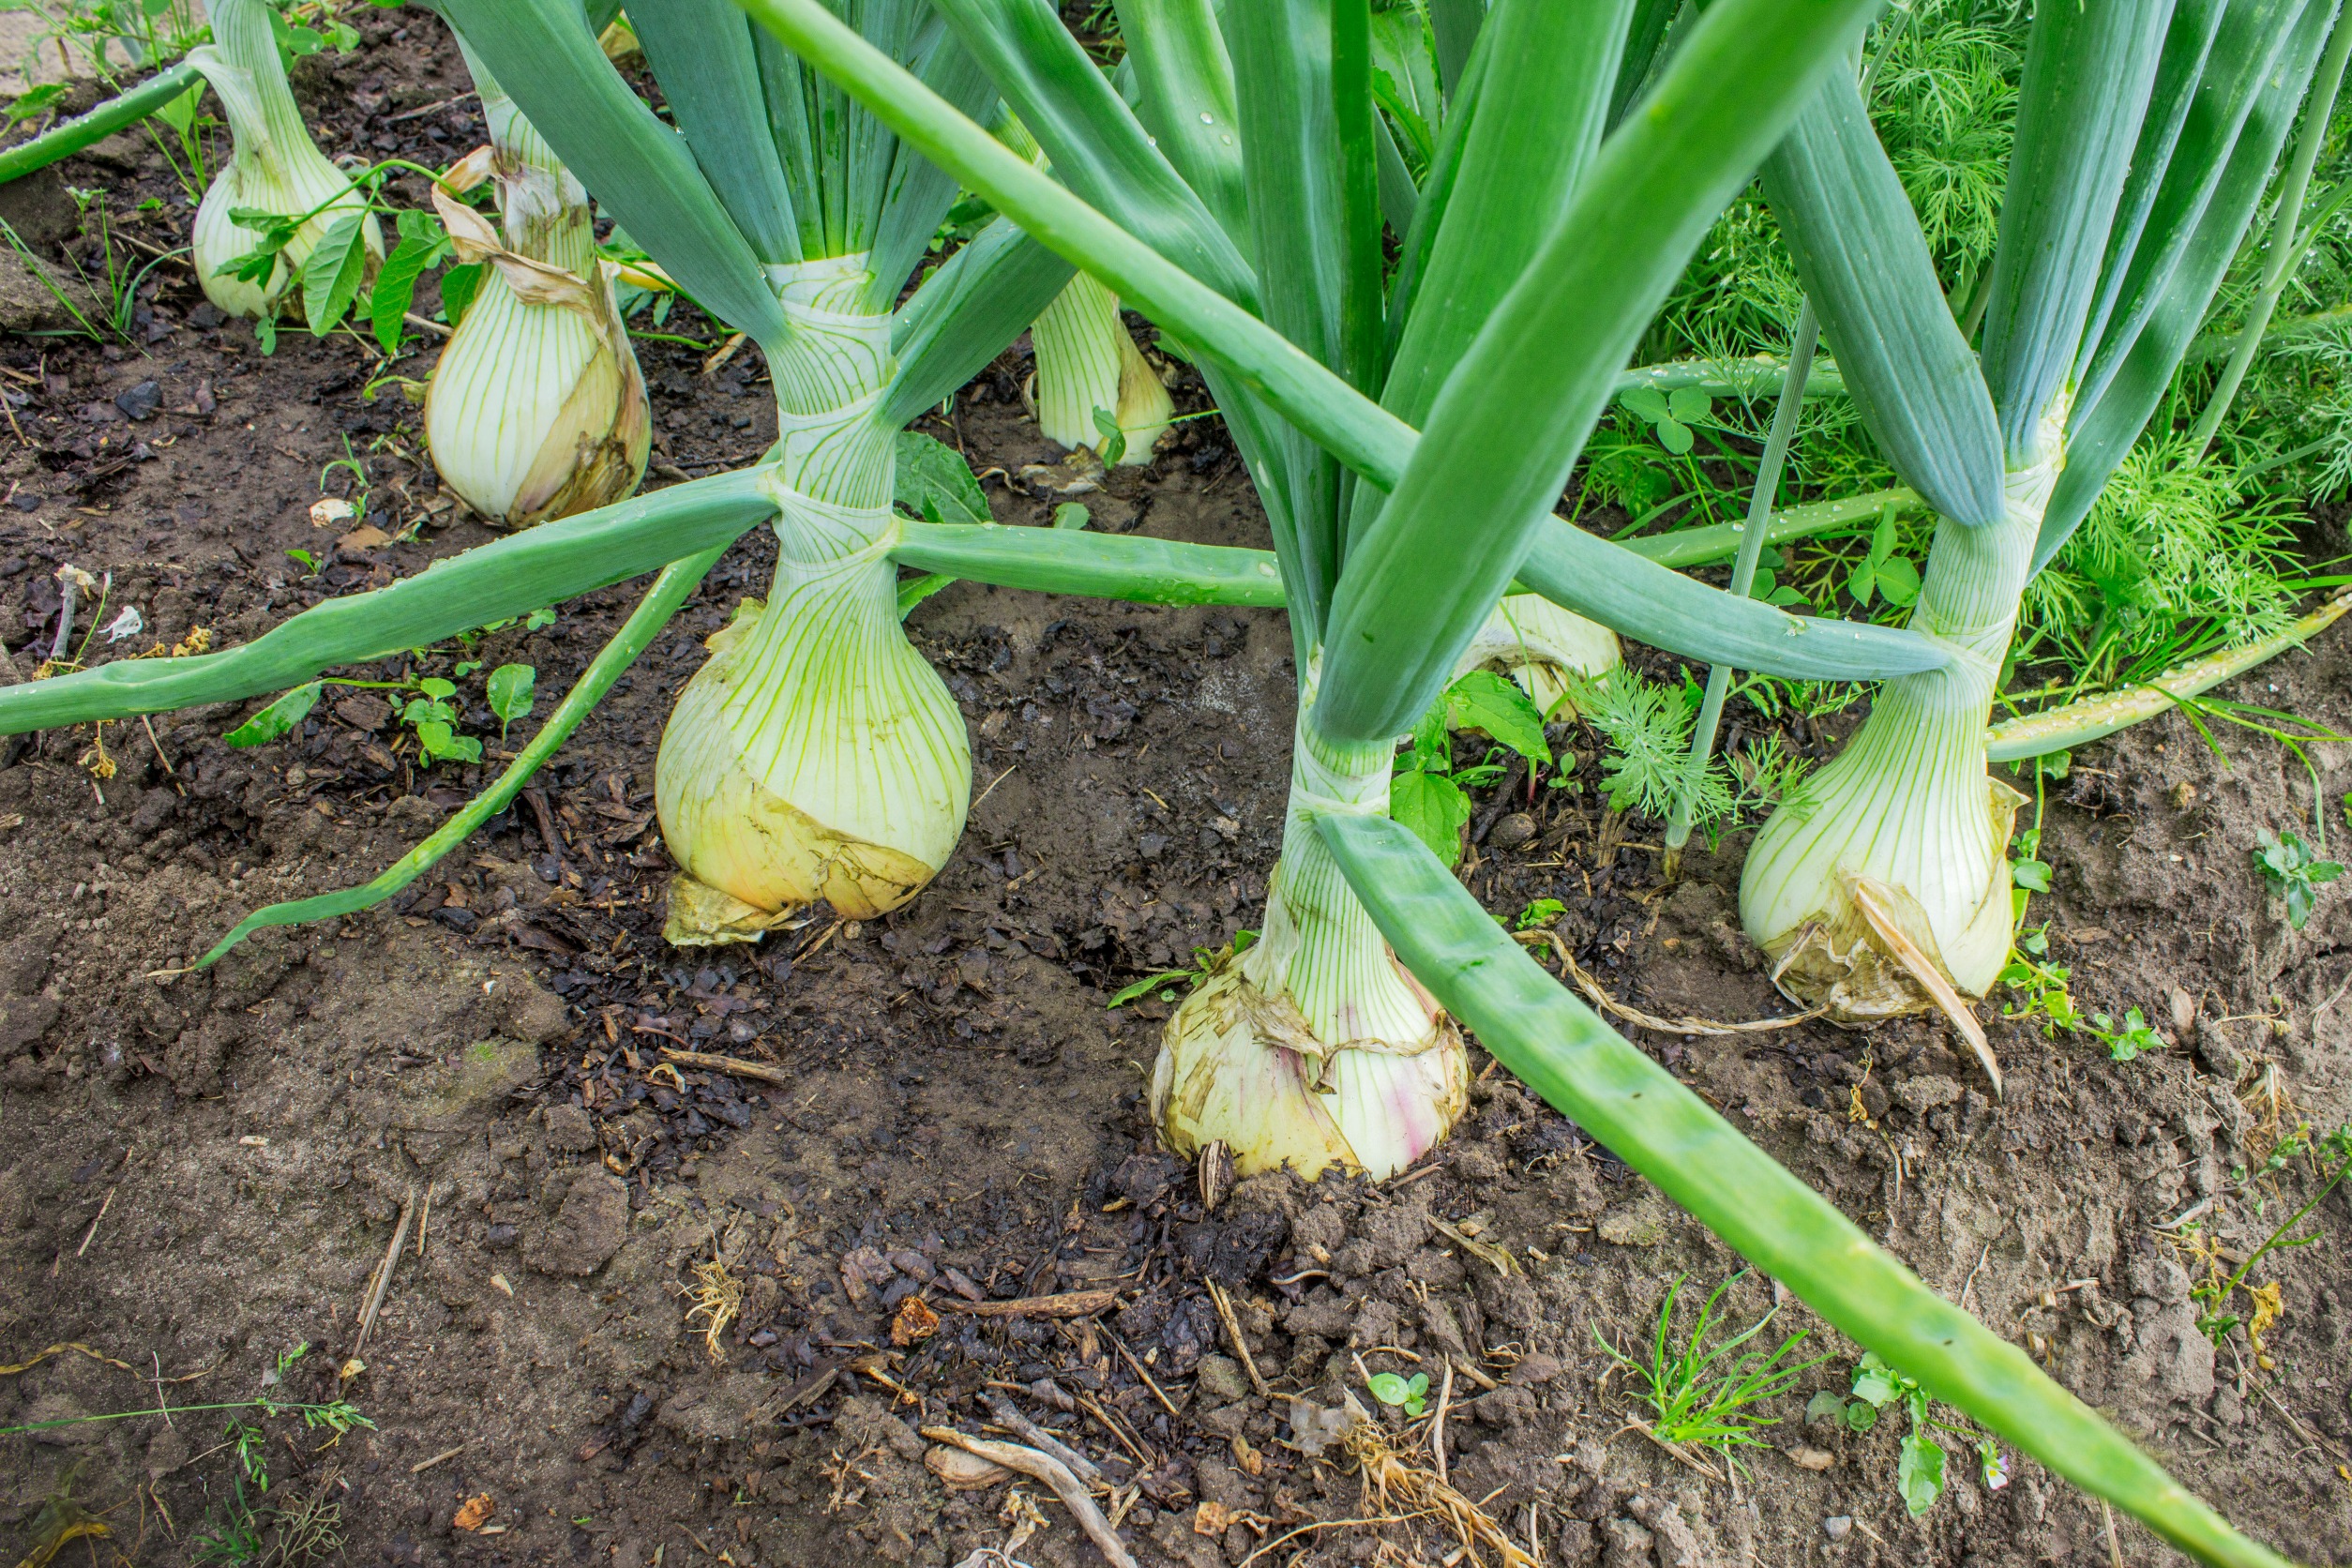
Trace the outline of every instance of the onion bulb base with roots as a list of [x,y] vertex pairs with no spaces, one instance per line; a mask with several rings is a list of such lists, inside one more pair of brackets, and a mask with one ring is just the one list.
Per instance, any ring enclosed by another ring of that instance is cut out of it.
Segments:
[[1394,748],[1327,742],[1311,727],[1312,672],[1298,724],[1282,855],[1273,878],[1263,935],[1244,952],[1221,957],[1168,1020],[1152,1078],[1150,1107],[1165,1144],[1185,1157],[1223,1142],[1241,1175],[1289,1168],[1309,1181],[1333,1167],[1385,1180],[1406,1168],[1442,1140],[1467,1106],[1466,1052],[1458,1027],[1396,961],[1314,826],[1322,816],[1385,814]]

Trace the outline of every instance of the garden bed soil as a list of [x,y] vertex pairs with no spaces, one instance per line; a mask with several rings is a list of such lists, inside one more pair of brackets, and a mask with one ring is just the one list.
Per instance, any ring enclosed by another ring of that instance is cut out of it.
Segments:
[[[1430,1372],[1451,1485],[1547,1564],[2092,1563],[2110,1552],[2099,1506],[2015,1455],[1997,1490],[1952,1437],[1947,1495],[1915,1521],[1896,1493],[1897,1417],[1864,1434],[1805,1419],[1808,1395],[1845,1388],[1857,1352],[1789,1298],[1758,1343],[1810,1327],[1805,1371],[1733,1479],[1703,1473],[1628,1425],[1642,1411],[1597,1340],[1644,1347],[1670,1283],[1703,1292],[1741,1261],[1476,1050],[1470,1116],[1432,1160],[1394,1183],[1258,1177],[1223,1191],[1156,1150],[1140,1102],[1168,1003],[1105,1008],[1110,992],[1256,923],[1281,832],[1295,673],[1279,613],[1094,604],[957,583],[917,609],[910,631],[962,703],[973,738],[975,807],[954,861],[908,909],[862,926],[818,918],[759,947],[680,952],[659,940],[668,862],[650,814],[654,753],[669,706],[739,597],[762,589],[772,546],[741,542],[525,797],[401,897],[348,920],[259,934],[206,972],[187,966],[249,909],[372,876],[493,776],[496,721],[474,703],[489,762],[418,771],[379,698],[324,701],[296,737],[248,751],[221,744],[249,703],[0,743],[0,1426],[70,1422],[0,1440],[0,1544],[22,1556],[86,1506],[136,1562],[192,1562],[240,1512],[224,1403],[346,1399],[373,1425],[342,1434],[264,1417],[264,1529],[363,1563],[957,1562],[1044,1517],[1013,1555],[1039,1566],[1100,1560],[1044,1486],[947,1488],[926,1464],[925,1425],[981,1432],[1003,1398],[1103,1469],[1141,1563],[1452,1561],[1455,1534],[1317,1440],[1318,1419],[1375,1371]],[[2333,889],[2297,934],[2249,867],[2257,830],[2308,820],[2311,782],[2275,746],[2224,731],[2219,758],[2176,716],[2081,751],[2047,802],[2050,939],[2086,1012],[2142,1008],[2167,1045],[2134,1061],[1982,1011],[2009,1083],[2000,1102],[1941,1020],[1708,1036],[1627,1033],[1949,1296],[2032,1353],[2250,1532],[2305,1562],[2352,1560],[2352,1215],[2340,1193],[2254,1275],[2283,1287],[2262,1343],[2201,1335],[2179,1215],[2241,1255],[2309,1190],[2305,1165],[2246,1180],[2283,1132],[2345,1120],[2352,902]],[[26,679],[55,635],[60,565],[111,575],[106,614],[140,611],[136,646],[241,642],[320,597],[384,582],[494,536],[438,496],[408,403],[355,339],[288,333],[269,358],[170,262],[152,273],[118,341],[10,336],[0,350],[11,426],[0,477],[0,645]],[[1560,942],[1618,1002],[1664,1017],[1785,1018],[1735,913],[1744,832],[1661,882],[1653,823],[1606,825],[1591,792],[1482,799],[1465,882],[1500,918],[1555,897]],[[1100,529],[1262,545],[1265,523],[1215,420],[1190,421],[1150,468],[1093,480],[1063,468],[1023,415],[1017,347],[924,428],[967,451],[1002,521],[1031,524],[1080,499]],[[404,13],[375,13],[361,51],[298,73],[329,147],[445,161],[482,135],[452,53]],[[646,342],[659,484],[746,461],[774,428],[756,358]],[[546,709],[633,605],[640,582],[378,671],[532,663]],[[108,192],[118,233],[168,251],[185,241],[188,204],[153,152],[128,139],[63,166],[63,183]],[[2229,693],[2346,729],[2352,658],[2334,633]],[[382,544],[309,515],[346,445],[368,466]],[[988,1302],[1092,1291],[1079,1317],[989,1315]],[[1742,1276],[1723,1307],[1742,1327],[1774,1306],[1775,1287]],[[1407,1462],[1429,1470],[1430,1426],[1380,1411]],[[2322,800],[2352,788],[2352,755],[2318,746]],[[2135,1522],[2116,1522],[2125,1561],[2168,1558]],[[678,1048],[758,1063],[735,1075],[664,1063]],[[1790,737],[1820,757],[1852,712]]]

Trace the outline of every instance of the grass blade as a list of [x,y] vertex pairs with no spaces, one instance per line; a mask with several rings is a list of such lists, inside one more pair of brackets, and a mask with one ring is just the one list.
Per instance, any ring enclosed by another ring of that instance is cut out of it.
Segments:
[[1922,1387],[2074,1483],[2131,1512],[2161,1535],[2208,1562],[2240,1568],[2285,1568],[2284,1560],[2238,1533],[2094,1412],[2043,1374],[2023,1352],[1937,1295],[1824,1199],[1770,1157],[1547,975],[1409,831],[1385,819],[1332,814],[1317,823],[1349,884],[1407,967],[1506,1066],[1764,1272],[1790,1287],[1831,1324],[1917,1379]]
[[1912,206],[1847,73],[1838,70],[1825,83],[1763,167],[1763,186],[1862,422],[1899,475],[1945,516],[1977,527],[2004,517],[2004,467],[1999,425],[1974,354],[1955,324]]
[[540,729],[496,781],[385,871],[361,886],[268,906],[248,914],[192,967],[200,970],[209,966],[257,929],[336,917],[368,908],[407,886],[508,804],[584,718],[673,615],[726,550],[723,545],[666,566],[636,611],[591,663]]
[[774,513],[758,490],[755,473],[744,472],[692,482],[545,524],[481,546],[381,590],[333,599],[295,615],[250,643],[220,653],[176,659],[126,659],[47,680],[0,688],[0,735],[249,698],[300,686],[328,669],[421,645],[656,569],[687,553],[722,547]]

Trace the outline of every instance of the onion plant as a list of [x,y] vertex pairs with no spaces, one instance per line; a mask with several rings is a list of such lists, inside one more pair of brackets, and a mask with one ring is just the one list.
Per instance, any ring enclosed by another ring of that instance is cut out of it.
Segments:
[[[295,103],[273,33],[267,0],[218,0],[209,12],[215,41],[191,52],[185,64],[201,73],[222,102],[234,148],[202,198],[195,219],[191,260],[210,302],[228,315],[260,319],[273,316],[315,250],[350,250],[334,243],[339,225],[354,226],[367,255],[379,263],[384,254],[380,229],[364,195],[320,152]],[[291,224],[293,232],[269,254],[262,240],[266,230]]]
[[[644,384],[597,251],[588,195],[476,56],[466,57],[488,124],[490,142],[465,159],[433,189],[434,205],[461,264],[485,265],[480,284],[435,365],[424,409],[428,446],[441,479],[484,519],[511,527],[527,526],[616,501],[637,488],[649,455],[651,428]],[[494,183],[503,234],[443,190],[461,191],[486,180]]]
[[[900,630],[892,551],[901,528],[893,510],[897,429],[992,354],[1068,277],[1006,228],[978,239],[900,308],[901,288],[956,195],[954,183],[718,0],[650,0],[631,8],[631,23],[679,128],[671,131],[620,80],[569,0],[446,0],[442,8],[557,155],[681,286],[761,347],[777,402],[779,441],[757,475],[779,547],[775,581],[764,600],[747,600],[680,700],[656,761],[656,806],[680,876],[671,887],[670,937],[686,943],[746,939],[819,897],[848,917],[875,914],[907,899],[943,864],[961,832],[970,787],[969,742],[953,698]],[[863,34],[967,110],[982,109],[986,83],[969,58],[918,0],[887,0],[859,9]]]
[[[1111,464],[1147,464],[1174,411],[1168,389],[1136,345],[1121,320],[1117,296],[1093,279],[1079,272],[1031,325],[1034,362],[1033,402],[1041,432],[1064,448],[1089,447]],[[1017,119],[1008,119],[998,128],[1000,137],[1038,162],[1045,155]]]
[[2248,226],[2337,15],[2333,3],[2133,3],[2038,14],[2029,38],[2009,184],[1990,270],[1981,361],[1952,317],[1913,211],[1848,79],[1824,85],[1764,168],[1764,185],[1863,422],[1896,470],[1940,515],[1909,626],[1954,653],[1944,668],[1887,682],[1859,734],[1764,823],[1750,851],[1741,882],[1741,919],[1784,987],[1850,1021],[1941,1004],[1972,1032],[1962,998],[1983,995],[2008,959],[2013,913],[2007,845],[2018,794],[1986,774],[1983,733],[2027,584],[2079,523],[2164,395]]
[[[826,594],[829,566],[879,600],[889,563],[1050,591],[1288,605],[1301,678],[1293,792],[1260,964],[1231,964],[1170,1033],[1158,1100],[1174,1141],[1228,1137],[1259,1163],[1389,1169],[1439,1134],[1461,1097],[1460,1019],[1499,1058],[1837,1326],[1993,1430],[2209,1562],[2275,1565],[2013,1349],[1941,1299],[1535,967],[1418,839],[1381,814],[1395,742],[1428,713],[1513,584],[1684,656],[1796,679],[1884,680],[1931,694],[1985,680],[1983,653],[1937,618],[1919,630],[1812,619],[1714,590],[1550,515],[1640,333],[1717,213],[1775,147],[1773,183],[1890,221],[1862,138],[1803,163],[1824,122],[1836,133],[1870,0],[1714,0],[1654,60],[1656,5],[1440,4],[1439,77],[1449,105],[1420,180],[1388,178],[1363,0],[1270,0],[1215,14],[1210,0],[1135,0],[1120,7],[1138,94],[1131,111],[1042,0],[937,0],[953,39],[885,3],[854,8],[854,29],[820,0],[744,0],[764,35],[709,0],[641,0],[633,14],[681,129],[664,127],[612,73],[568,0],[443,0],[559,155],[690,293],[761,345],[785,402],[779,457],[759,467],[544,525],[378,593],[319,607],[246,647],[196,659],[128,661],[0,692],[0,731],[99,719],[257,693],[683,558],[624,637],[646,637],[717,549],[763,519],[783,523],[785,593]],[[1270,513],[1274,558],[1130,538],[886,520],[888,432],[989,358],[1063,287],[1075,264],[1153,321],[1201,365]],[[2239,182],[2173,191],[2186,131],[2127,161],[2154,188],[2123,226],[2066,189],[2023,202],[2044,228],[2043,293],[2092,279],[2116,366],[2068,401],[2071,456],[2021,552],[2028,565],[2148,415],[2254,201]],[[2129,25],[2063,7],[2037,21],[2066,79],[2037,83],[2020,135],[2020,172],[2112,169],[2167,91],[2209,113],[2237,81],[2267,110],[2197,143],[2256,192],[2299,95],[2292,42],[2253,63],[2220,43],[2269,26],[2282,0],[2206,0],[2214,32],[2134,78],[2099,40]],[[2011,521],[2004,473],[1945,460],[1972,404],[1936,323],[1883,309],[1906,257],[1836,216],[1790,221],[1842,375],[1907,479],[1956,530]],[[992,229],[884,318],[930,224],[878,222],[918,177],[917,152],[1035,238]],[[2029,362],[2035,289],[1995,287],[2004,387]],[[1048,176],[973,123],[993,88],[1051,157]],[[863,624],[810,678],[861,682],[886,641],[845,590]],[[877,158],[907,176],[877,207],[857,197]],[[1955,604],[1982,550],[1946,557]],[[829,703],[780,685],[769,713]],[[739,623],[729,657],[780,633]],[[1395,277],[1383,266],[1382,218],[1402,242]],[[739,757],[711,748],[726,791]],[[1983,706],[1961,744],[1983,750]]]
[[[2209,1561],[2274,1564],[2018,1351],[1940,1298],[1534,966],[1419,841],[1377,808],[1395,739],[1431,703],[1513,576],[1692,653],[1703,642],[1748,669],[1810,663],[1965,680],[1968,653],[1944,634],[1818,625],[1716,595],[1711,626],[1661,627],[1657,606],[1709,601],[1548,517],[1635,339],[1717,210],[1814,98],[1851,98],[1847,51],[1871,8],[1720,0],[1690,26],[1614,134],[1601,138],[1632,7],[1560,8],[1506,0],[1486,15],[1462,71],[1477,100],[1441,204],[1425,265],[1460,269],[1438,300],[1464,303],[1454,352],[1402,378],[1386,332],[1369,163],[1346,155],[1374,143],[1364,7],[1302,0],[1227,13],[1243,137],[1234,169],[1162,109],[1156,140],[1134,123],[1040,3],[941,0],[1071,188],[1057,188],[857,39],[817,0],[744,0],[757,18],[996,206],[1132,301],[1204,363],[1268,499],[1303,671],[1298,775],[1276,901],[1297,898],[1295,924],[1343,927],[1349,893],[1424,985],[1413,1001],[1442,1030],[1432,992],[1515,1069],[1849,1334],[1918,1376],[1923,1387]],[[1122,8],[1129,48],[1211,62],[1226,44],[1207,0]],[[1229,1016],[1327,1074],[1345,1049],[1411,1063],[1442,1048],[1372,1051],[1345,1034],[1316,1041],[1258,985],[1261,1020],[1240,985],[1227,989]],[[1215,1096],[1237,1131],[1296,1119],[1246,1096],[1289,1089],[1245,1058],[1223,1071]],[[2111,117],[2116,83],[2093,78],[2045,90],[2044,119]],[[1251,266],[1203,190],[1229,199],[1242,190],[1294,198],[1250,203]],[[1859,329],[1825,305],[1847,358],[1903,353],[1908,340]],[[1410,1084],[1362,1124],[1443,1114],[1440,1098]],[[1312,436],[1337,462],[1274,467],[1267,445]],[[1300,235],[1307,209],[1338,214],[1326,232]],[[1148,121],[1158,71],[1138,67]],[[1319,483],[1348,505],[1315,505]]]

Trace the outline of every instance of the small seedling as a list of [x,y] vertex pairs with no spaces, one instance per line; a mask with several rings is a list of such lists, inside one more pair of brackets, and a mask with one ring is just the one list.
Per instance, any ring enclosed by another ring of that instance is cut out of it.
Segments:
[[501,741],[505,741],[508,727],[514,722],[528,716],[533,711],[535,683],[535,670],[534,666],[509,663],[499,667],[490,673],[486,684],[487,703],[501,722]]
[[1566,905],[1558,898],[1545,897],[1530,901],[1513,921],[1513,930],[1526,931],[1548,926],[1559,920],[1566,912]]
[[1372,1375],[1367,1381],[1368,1391],[1383,1405],[1403,1410],[1408,1417],[1417,1419],[1424,1413],[1429,1380],[1426,1373],[1415,1373],[1410,1379],[1391,1371]]
[[1900,1401],[1911,1417],[1911,1425],[1901,1443],[1896,1478],[1898,1489],[1913,1517],[1925,1515],[1944,1490],[1946,1453],[1929,1433],[1935,1427],[1972,1440],[1979,1459],[1982,1481],[1988,1490],[1998,1490],[2009,1482],[2007,1459],[1990,1439],[1932,1417],[1926,1395],[1914,1379],[1889,1364],[1875,1352],[1867,1352],[1856,1368],[1850,1401],[1828,1390],[1816,1395],[1806,1407],[1807,1420],[1831,1420],[1857,1433],[1872,1430],[1885,1407]]
[[1192,969],[1161,971],[1121,988],[1106,1003],[1108,1011],[1159,992],[1157,1000],[1167,1004],[1178,1001],[1175,985],[1200,986],[1218,969],[1249,947],[1260,933],[1254,928],[1238,929],[1231,943],[1220,951],[1199,946],[1194,950],[1195,965]]
[[2344,864],[2319,859],[2309,845],[2291,829],[2275,836],[2266,829],[2259,831],[2259,846],[2251,852],[2256,867],[2272,891],[2284,900],[2290,927],[2303,929],[2317,903],[2316,886],[2337,880],[2344,871]]
[[1647,385],[1625,390],[1619,398],[1620,404],[1650,426],[1660,445],[1677,457],[1692,452],[1695,443],[1694,426],[1711,420],[1713,400],[1697,386],[1681,386],[1666,394]]
[[479,740],[455,733],[460,716],[447,701],[458,689],[452,682],[435,677],[426,677],[415,683],[420,695],[410,700],[401,710],[400,720],[414,729],[417,739],[420,758],[429,765],[437,761],[479,761],[482,747]]
[[[1462,833],[1472,813],[1466,789],[1489,785],[1501,776],[1508,755],[1515,751],[1536,774],[1553,765],[1541,713],[1514,682],[1488,670],[1468,671],[1451,684],[1418,723],[1391,782],[1390,816],[1411,831],[1449,867],[1460,859]],[[1483,731],[1496,743],[1484,761],[1456,769],[1453,762],[1449,726]]]
[[322,567],[316,555],[308,550],[299,548],[293,548],[286,550],[288,557],[303,567],[307,575],[316,575]]
[[2003,1009],[2003,1018],[2020,1021],[2037,1019],[2045,1037],[2054,1036],[2058,1031],[2073,1032],[2083,1027],[2083,1019],[2076,1010],[2069,989],[2071,972],[2068,967],[2046,961],[2049,941],[2046,922],[2035,927],[2019,927],[2008,964],[2002,970],[1998,979],[2019,995],[2019,1005]]
[[[2199,1308],[2199,1328],[2217,1347],[2240,1321],[2247,1321],[2249,1339],[2258,1357],[2262,1352],[2261,1334],[2284,1313],[2283,1293],[2276,1280],[2259,1288],[2245,1284],[2252,1270],[2269,1251],[2307,1246],[2320,1239],[2317,1233],[2289,1239],[2288,1232],[2319,1206],[2352,1171],[2352,1123],[2314,1142],[2306,1126],[2280,1142],[2265,1170],[2282,1169],[2298,1155],[2308,1153],[2326,1175],[2315,1193],[2279,1226],[2228,1274],[2222,1273],[2220,1253],[2209,1244],[2194,1249],[2207,1266],[2209,1278],[2190,1292]],[[2229,1310],[2235,1292],[2242,1288],[2254,1301],[2254,1316],[2249,1321]]]
[[1865,559],[1853,568],[1847,579],[1847,590],[1859,606],[1868,607],[1875,594],[1897,608],[1907,607],[1916,599],[1922,580],[1917,567],[1909,559],[1894,553],[1897,537],[1894,507],[1882,509]]
[[2109,1048],[2112,1061],[2129,1062],[2145,1053],[2161,1052],[2167,1048],[2166,1042],[2148,1022],[2140,1008],[2127,1008],[2122,1025],[2119,1029],[2111,1016],[2103,1012],[2094,1015],[2088,1033]]
[[1648,1385],[1642,1396],[1654,1412],[1653,1433],[1663,1440],[1713,1448],[1736,1467],[1735,1447],[1761,1444],[1756,1433],[1778,1423],[1756,1409],[1764,1401],[1786,1392],[1802,1373],[1828,1359],[1823,1357],[1791,1364],[1784,1364],[1810,1331],[1791,1334],[1768,1354],[1758,1350],[1729,1359],[1777,1317],[1777,1307],[1742,1331],[1711,1346],[1708,1342],[1722,1297],[1744,1274],[1725,1280],[1704,1302],[1691,1338],[1678,1349],[1673,1342],[1672,1313],[1683,1276],[1676,1276],[1661,1304],[1648,1365],[1625,1354],[1595,1331],[1601,1348],[1612,1360]]

